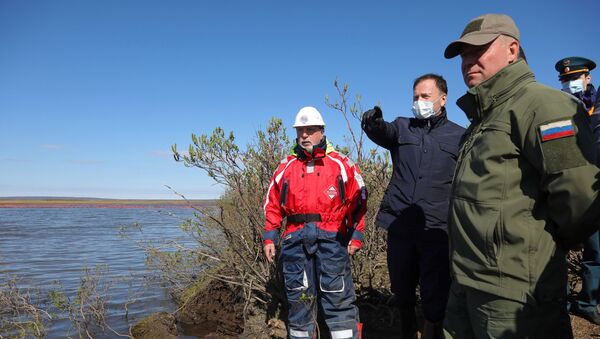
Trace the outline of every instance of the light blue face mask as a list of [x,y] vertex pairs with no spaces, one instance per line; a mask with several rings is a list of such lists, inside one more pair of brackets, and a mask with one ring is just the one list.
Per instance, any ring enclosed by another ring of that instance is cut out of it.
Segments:
[[584,90],[583,85],[583,80],[581,79],[576,79],[578,80],[566,81],[562,83],[562,87],[563,91],[565,91],[569,93],[574,94],[585,91]]

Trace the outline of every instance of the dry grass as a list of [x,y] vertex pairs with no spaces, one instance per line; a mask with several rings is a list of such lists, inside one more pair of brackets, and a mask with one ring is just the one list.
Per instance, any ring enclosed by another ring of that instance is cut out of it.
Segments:
[[582,338],[580,339],[586,338],[584,339],[591,338],[600,338],[600,326],[596,325],[576,316],[571,315],[571,320],[573,331],[573,337],[577,339]]

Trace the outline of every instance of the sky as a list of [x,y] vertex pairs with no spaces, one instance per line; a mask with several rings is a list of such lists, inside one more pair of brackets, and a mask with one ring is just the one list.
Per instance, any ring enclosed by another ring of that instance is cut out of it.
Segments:
[[[170,150],[172,143],[185,150],[191,141],[191,134],[210,134],[217,126],[234,133],[240,146],[250,143],[256,131],[265,127],[272,116],[281,118],[293,138],[293,118],[302,106],[313,106],[320,110],[326,123],[326,135],[335,143],[341,144],[347,132],[342,115],[326,106],[324,97],[336,98],[335,80],[349,85],[350,99],[359,93],[364,110],[380,103],[386,120],[412,115],[412,80],[429,71],[445,76],[449,89],[447,109],[449,118],[464,127],[469,123],[454,101],[467,91],[460,72],[460,58],[446,60],[442,53],[449,42],[458,38],[469,20],[484,13],[503,13],[512,16],[520,30],[522,45],[538,81],[560,89],[554,64],[565,56],[583,56],[600,63],[600,0],[558,1],[477,0],[467,1],[218,1],[38,0],[0,0],[0,196],[57,196],[132,199],[180,199],[166,185],[190,199],[216,199],[222,191],[200,168],[188,168],[174,161]],[[592,71],[592,83],[600,84],[600,70]]]

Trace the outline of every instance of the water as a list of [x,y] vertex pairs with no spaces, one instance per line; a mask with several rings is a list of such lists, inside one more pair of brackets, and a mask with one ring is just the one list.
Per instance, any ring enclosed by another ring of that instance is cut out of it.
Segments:
[[[82,208],[0,208],[0,283],[15,276],[19,278],[19,288],[44,290],[57,289],[53,282],[59,281],[62,289],[72,300],[80,284],[83,268],[87,267],[94,271],[97,266],[108,268],[103,279],[108,285],[108,324],[120,333],[128,333],[128,327],[146,316],[159,311],[171,312],[176,308],[165,290],[156,283],[147,284],[149,272],[145,264],[145,252],[140,246],[142,241],[153,241],[176,240],[191,246],[190,240],[178,227],[182,220],[192,215],[193,210],[185,208],[103,208],[86,207]],[[54,322],[49,331],[48,338],[64,338],[72,323],[64,319]],[[124,304],[136,299],[133,304],[128,305],[128,315],[126,319]],[[123,226],[128,227],[127,237],[120,236]],[[137,222],[142,226],[140,233],[134,226]],[[71,330],[72,337],[78,335]]]

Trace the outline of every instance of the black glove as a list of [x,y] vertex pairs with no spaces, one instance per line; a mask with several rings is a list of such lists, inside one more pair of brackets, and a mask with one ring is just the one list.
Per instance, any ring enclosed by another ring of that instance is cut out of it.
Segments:
[[363,128],[368,124],[373,122],[378,119],[382,119],[383,116],[381,108],[378,106],[374,106],[374,108],[367,111],[363,113],[362,118],[362,122]]

